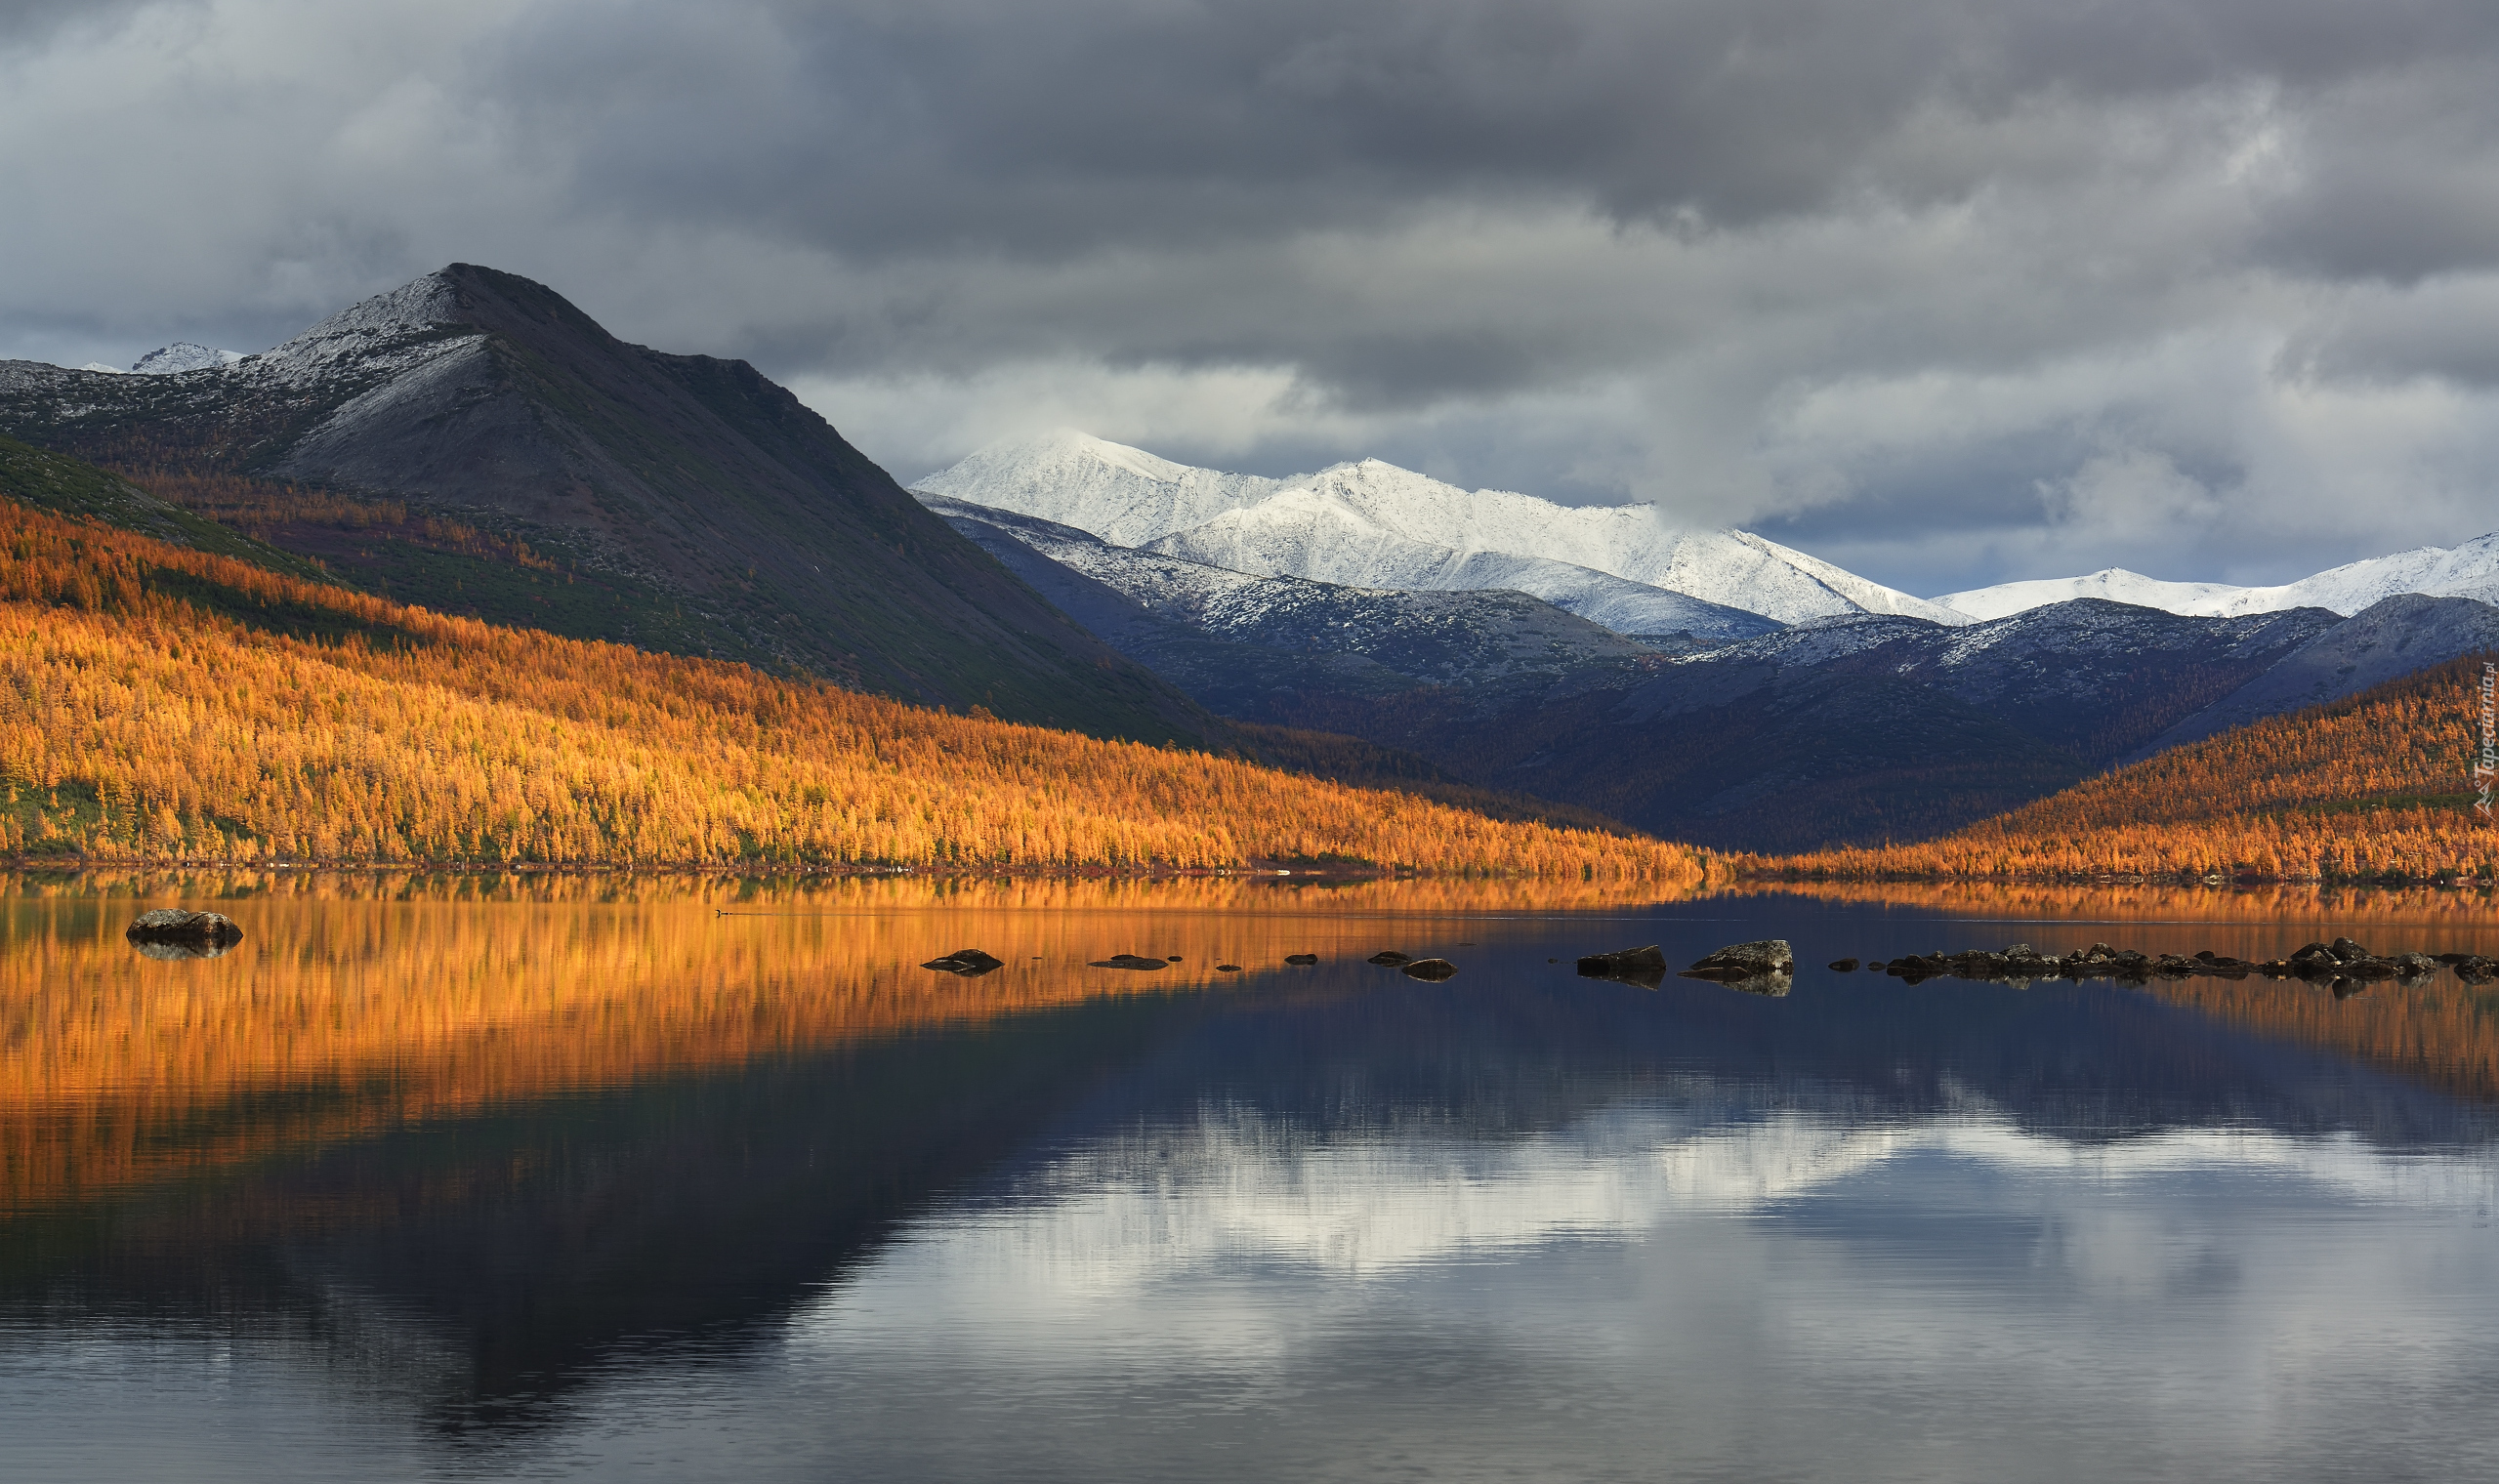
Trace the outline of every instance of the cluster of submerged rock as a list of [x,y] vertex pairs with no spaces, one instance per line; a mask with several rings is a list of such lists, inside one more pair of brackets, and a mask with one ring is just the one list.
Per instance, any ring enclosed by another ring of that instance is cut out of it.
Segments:
[[[1004,967],[1004,961],[978,948],[966,948],[924,963],[923,968],[963,977],[979,977]],[[1456,966],[1441,958],[1416,959],[1393,950],[1385,950],[1366,961],[1383,967],[1398,967],[1410,977],[1435,982],[1449,979],[1457,972]],[[1156,958],[1121,952],[1102,961],[1089,961],[1088,967],[1145,971],[1159,970],[1184,960],[1182,954]],[[1319,963],[1317,954],[1287,954],[1283,961],[1287,966],[1305,967]],[[1218,972],[1243,972],[1243,966],[1221,962],[1214,967]]]
[[[2216,977],[2241,979],[2254,975],[2326,983],[2345,996],[2373,981],[2417,985],[2447,968],[2467,983],[2483,984],[2499,977],[2499,960],[2469,953],[2377,955],[2349,937],[2311,943],[2284,959],[2248,962],[2205,950],[2192,955],[2148,954],[2101,942],[2062,956],[2043,953],[2025,942],[1996,950],[1977,949],[1863,961],[1849,957],[1830,963],[1831,970],[1882,972],[1909,983],[1940,977],[2026,984],[2034,980],[2103,978],[2140,983],[2155,978]],[[1796,957],[1787,939],[1729,944],[1675,973],[1755,994],[1781,997],[1791,989]],[[1575,963],[1579,975],[1656,989],[1671,970],[1659,944],[1580,957]],[[1445,981],[1459,971],[1447,959],[1414,957],[1385,949],[1364,961],[1429,982]],[[994,971],[1003,962],[979,950],[968,948],[922,966],[970,977]],[[1153,970],[1181,961],[1123,954],[1090,964],[1095,968]],[[1284,959],[1289,966],[1316,965],[1316,954],[1294,954]],[[1240,965],[1220,964],[1220,971],[1240,971]]]
[[[2378,955],[2347,936],[2329,942],[2311,942],[2285,959],[2249,962],[2204,950],[2192,955],[2152,955],[2101,942],[2063,956],[2044,954],[2027,943],[2015,943],[2000,951],[1973,950],[1866,961],[1862,968],[1913,982],[1936,977],[2027,982],[2038,979],[2102,977],[2138,982],[2158,978],[2216,977],[2241,979],[2254,975],[2322,982],[2350,988],[2373,982],[2420,983],[2447,968],[2468,983],[2486,983],[2499,976],[2499,961],[2470,953]],[[1828,966],[1839,972],[1858,969],[1859,960],[1842,959]]]
[[[1773,997],[1786,995],[1793,986],[1794,953],[1788,941],[1774,939],[1728,945],[1706,956],[1677,974],[1714,982],[1748,993]],[[1667,962],[1659,944],[1582,957],[1575,964],[1579,975],[1653,989],[1660,988],[1667,971]]]

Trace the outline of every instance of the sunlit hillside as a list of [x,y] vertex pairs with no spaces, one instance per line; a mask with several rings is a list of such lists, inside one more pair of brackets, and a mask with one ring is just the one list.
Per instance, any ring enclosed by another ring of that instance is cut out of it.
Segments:
[[0,849],[25,856],[157,859],[712,864],[1050,869],[1335,862],[1427,871],[1660,881],[1697,880],[1701,859],[1681,845],[1489,818],[1408,796],[1348,788],[1228,760],[925,710],[750,669],[455,619],[11,503],[0,506]]
[[2346,700],[2255,723],[2177,748],[1932,843],[1743,859],[1743,872],[1860,879],[2225,875],[2301,881],[2492,879],[2499,857],[2499,827],[2477,810],[2472,772],[2479,742],[2485,656],[2469,656],[2379,686]]

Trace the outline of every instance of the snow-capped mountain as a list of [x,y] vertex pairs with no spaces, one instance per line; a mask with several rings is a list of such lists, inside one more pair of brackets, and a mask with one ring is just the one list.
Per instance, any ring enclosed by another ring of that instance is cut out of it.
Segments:
[[85,363],[79,370],[113,375],[169,375],[200,370],[225,369],[245,359],[243,354],[188,342],[177,342],[145,354],[128,369],[97,362]]
[[[1389,676],[1401,690],[1415,683],[1477,685],[1529,674],[1553,678],[1577,667],[1653,657],[1653,650],[1549,603],[1516,592],[1409,592],[1348,587],[1287,577],[1257,576],[1112,544],[1072,526],[924,493],[927,507],[1006,564],[1094,633],[1212,703],[1256,703],[1257,692],[1276,683],[1363,685]],[[1347,658],[1367,662],[1349,671]]]
[[1512,491],[1465,490],[1378,460],[1338,465],[1314,474],[1277,481],[1194,469],[1084,434],[1062,433],[1035,442],[993,447],[916,483],[919,490],[1060,521],[1110,540],[1242,572],[1407,591],[1457,591],[1499,587],[1527,592],[1619,632],[1735,638],[1760,624],[1726,615],[1728,609],[1781,624],[1868,613],[1906,615],[1954,626],[1971,621],[1965,615],[1866,580],[1748,532],[1676,530],[1647,506],[1573,508]]
[[2326,608],[2348,617],[2395,595],[2417,594],[2499,602],[2499,531],[2448,548],[2428,547],[2346,564],[2289,584],[2265,588],[2163,581],[2114,567],[2077,578],[2021,581],[1947,595],[1934,600],[1979,621],[2079,598],[2098,598],[2192,616],[2228,616],[2308,606]]
[[149,375],[166,375],[201,370],[222,369],[235,364],[246,358],[240,353],[187,342],[178,342],[143,355],[130,369],[131,374]]

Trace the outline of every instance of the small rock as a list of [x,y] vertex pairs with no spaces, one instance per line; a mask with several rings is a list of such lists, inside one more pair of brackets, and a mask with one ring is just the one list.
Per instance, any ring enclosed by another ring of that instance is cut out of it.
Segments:
[[1428,958],[1409,962],[1401,966],[1401,971],[1408,977],[1429,982],[1439,982],[1453,977],[1457,972],[1457,967],[1445,959]]
[[1237,972],[1242,971],[1242,966],[1228,963],[1216,965],[1216,970],[1223,972]]
[[920,967],[967,977],[975,977],[994,971],[1003,966],[1003,961],[981,950],[975,948],[967,948],[925,963]]
[[1319,963],[1318,956],[1314,954],[1304,953],[1286,955],[1284,961],[1287,965],[1310,966]]
[[2367,949],[2349,937],[2337,937],[2330,946],[2330,951],[2337,960],[2348,963],[2376,958]]
[[1831,962],[1828,967],[1831,970],[1844,972],[1856,970],[1859,962],[1854,958],[1844,958]]
[[1384,950],[1366,959],[1369,964],[1384,967],[1398,967],[1413,961],[1408,956],[1394,950]]
[[1170,955],[1165,957],[1167,962],[1176,963],[1183,962],[1184,955]]
[[1576,971],[1581,976],[1629,984],[1652,990],[1660,987],[1667,970],[1667,963],[1659,946],[1650,945],[1581,957],[1576,962]]
[[1123,953],[1103,961],[1089,961],[1089,967],[1120,969],[1138,970],[1158,970],[1168,968],[1168,961],[1161,958],[1151,958]]

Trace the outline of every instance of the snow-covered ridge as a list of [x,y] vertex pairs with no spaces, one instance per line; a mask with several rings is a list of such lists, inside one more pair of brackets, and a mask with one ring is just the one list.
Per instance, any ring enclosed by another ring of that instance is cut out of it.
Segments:
[[2020,581],[1942,596],[1935,601],[1983,621],[2077,598],[2098,598],[2192,616],[2224,617],[2308,606],[2320,607],[2351,617],[2388,598],[2403,594],[2463,598],[2499,604],[2499,531],[2448,548],[2432,547],[2353,562],[2282,586],[2255,587],[2162,581],[2115,567],[2076,578]]
[[1255,503],[1281,488],[1287,481],[1193,468],[1073,431],[1062,431],[1028,442],[995,445],[976,452],[952,467],[915,482],[912,489],[1078,527],[1117,546],[1136,547],[1227,511]]
[[436,272],[346,308],[278,346],[241,360],[238,371],[284,385],[310,385],[351,368],[363,380],[378,381],[453,351],[484,343],[482,332],[447,337],[439,334],[440,327],[458,322],[458,290],[445,273]]
[[1280,481],[1190,468],[1081,433],[1062,433],[1034,442],[992,447],[916,484],[919,490],[1058,521],[1113,541],[1237,571],[1410,592],[1516,588],[1624,633],[1692,633],[1733,639],[1760,624],[1869,613],[1896,614],[1958,626],[1969,618],[1742,531],[1679,531],[1648,506],[1573,508],[1514,491],[1465,490],[1375,459]]
[[140,357],[130,368],[131,374],[149,375],[169,375],[203,370],[219,370],[236,364],[245,358],[242,354],[190,342],[177,342]]

